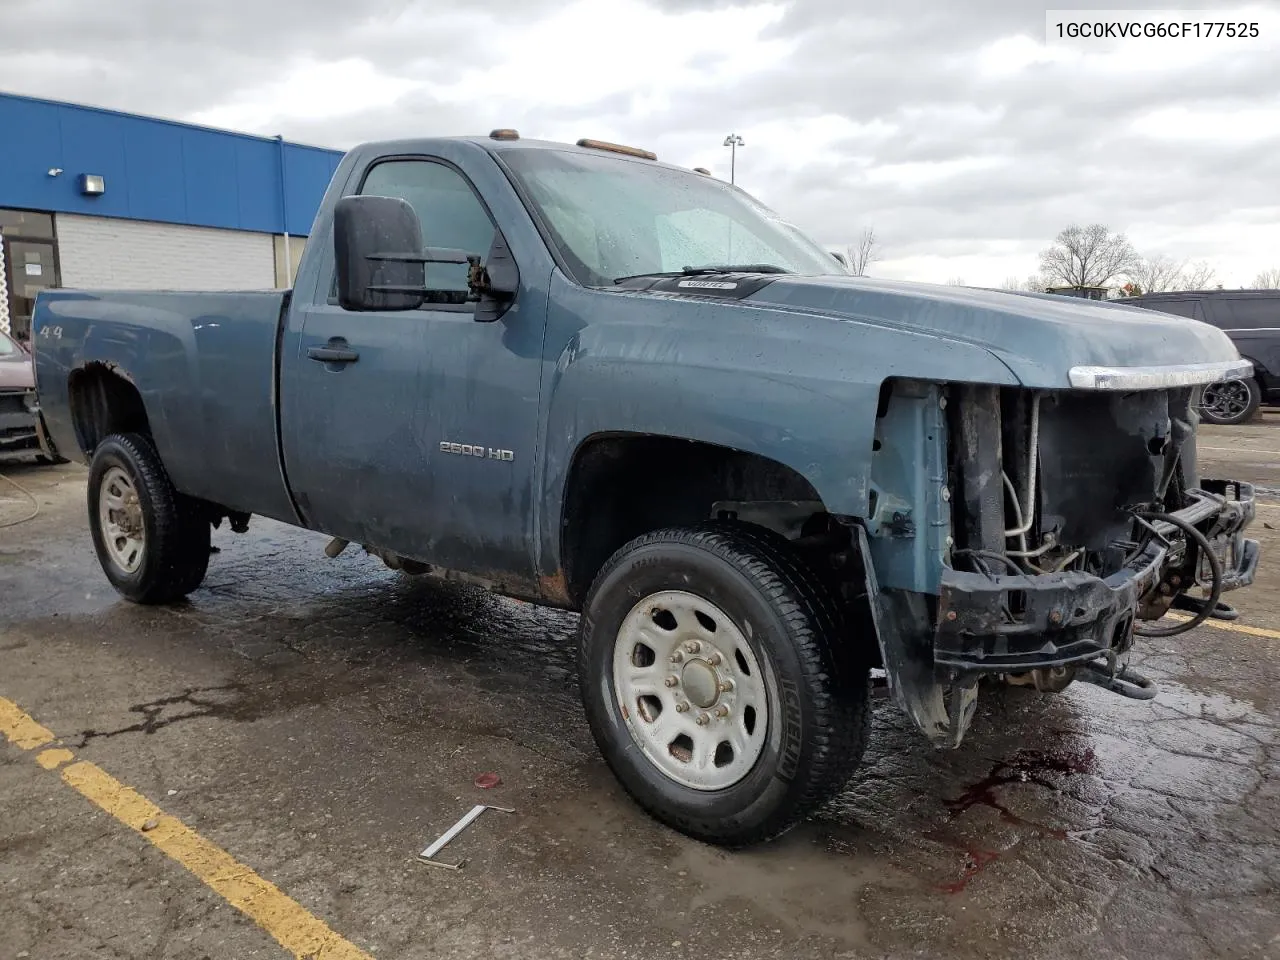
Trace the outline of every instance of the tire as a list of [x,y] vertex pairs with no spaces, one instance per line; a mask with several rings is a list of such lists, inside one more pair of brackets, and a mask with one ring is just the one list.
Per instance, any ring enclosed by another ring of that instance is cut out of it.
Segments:
[[695,839],[730,847],[750,846],[783,834],[842,790],[861,760],[870,731],[870,670],[845,628],[840,605],[781,537],[759,528],[718,522],[649,533],[620,548],[599,573],[583,606],[578,657],[580,686],[589,725],[605,762],[635,801],[658,820]]
[[[94,547],[105,575],[122,597],[139,604],[162,604],[179,600],[197,588],[204,579],[210,555],[211,525],[194,501],[175,490],[150,439],[140,434],[115,434],[103,439],[93,454],[88,477],[88,509]],[[112,511],[111,503],[123,505]]]
[[1236,425],[1248,422],[1256,416],[1262,399],[1262,389],[1255,378],[1224,381],[1206,386],[1201,399],[1200,416],[1204,422],[1221,425]]

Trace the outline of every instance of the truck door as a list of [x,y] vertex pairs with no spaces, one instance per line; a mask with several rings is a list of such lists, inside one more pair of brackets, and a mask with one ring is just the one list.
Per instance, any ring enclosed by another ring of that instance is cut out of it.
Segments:
[[[465,265],[428,264],[428,288],[452,292],[455,303],[432,302],[413,312],[345,312],[337,303],[331,249],[316,252],[323,258],[316,302],[297,304],[289,327],[299,326],[296,355],[282,357],[281,393],[284,460],[290,484],[308,524],[324,532],[445,567],[518,584],[534,580],[532,504],[545,299],[521,298],[496,322],[476,322],[475,304],[463,302],[467,289]],[[496,224],[481,196],[460,169],[439,158],[414,157],[381,160],[368,168],[355,193],[406,198],[420,215],[426,244],[488,255]]]
[[1242,355],[1254,361],[1267,389],[1274,388],[1280,371],[1280,297],[1255,296],[1243,297],[1219,296],[1211,300],[1216,324],[1227,332]]

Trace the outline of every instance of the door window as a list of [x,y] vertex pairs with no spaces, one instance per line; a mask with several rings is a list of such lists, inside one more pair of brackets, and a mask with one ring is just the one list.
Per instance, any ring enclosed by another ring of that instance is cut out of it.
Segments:
[[6,271],[10,329],[18,339],[29,340],[31,319],[37,293],[43,289],[60,286],[53,241],[19,240],[2,237],[0,241],[3,245],[3,255]]
[[1280,298],[1251,297],[1249,298],[1224,298],[1221,302],[1220,312],[1226,314],[1224,326],[1230,329],[1280,328]]
[[1205,317],[1200,302],[1196,300],[1187,299],[1185,300],[1162,300],[1151,303],[1150,308],[1161,312],[1203,321]]
[[[469,182],[453,168],[439,162],[415,159],[383,161],[370,169],[359,192],[363,195],[398,197],[409,202],[420,217],[425,246],[451,248],[487,258],[495,233],[495,224]],[[426,287],[442,294],[428,299],[438,302],[464,304],[469,290],[467,264],[427,264],[426,269]]]
[[54,240],[53,218],[51,214],[29,211],[0,209],[0,235],[11,237],[22,237]]

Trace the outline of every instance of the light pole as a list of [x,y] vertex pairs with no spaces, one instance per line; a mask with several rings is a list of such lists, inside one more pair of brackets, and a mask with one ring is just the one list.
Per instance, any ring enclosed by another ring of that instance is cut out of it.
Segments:
[[734,133],[732,133],[725,138],[723,145],[731,148],[731,184],[735,184],[736,174],[736,151],[737,147],[745,145],[742,137]]

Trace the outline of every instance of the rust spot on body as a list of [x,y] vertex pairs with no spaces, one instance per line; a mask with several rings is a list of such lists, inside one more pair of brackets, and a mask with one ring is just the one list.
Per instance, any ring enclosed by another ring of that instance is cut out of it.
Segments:
[[539,577],[538,584],[540,594],[547,602],[562,605],[569,609],[574,606],[568,587],[565,575],[561,569],[552,574]]

